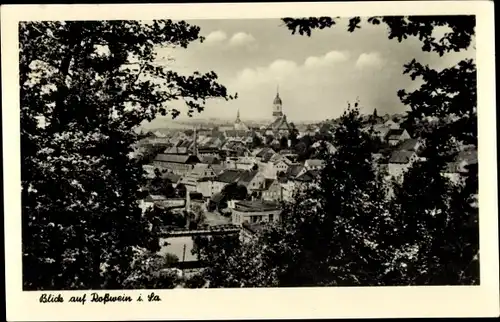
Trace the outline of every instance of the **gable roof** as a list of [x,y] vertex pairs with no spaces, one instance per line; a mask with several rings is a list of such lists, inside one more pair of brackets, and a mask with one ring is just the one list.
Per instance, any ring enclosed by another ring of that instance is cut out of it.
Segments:
[[213,172],[213,170],[209,164],[203,163],[199,163],[197,164],[196,164],[191,172],[192,175],[199,176],[204,176],[205,172],[209,171],[212,172]]
[[389,140],[395,140],[399,139],[402,134],[403,134],[405,130],[403,129],[391,129],[387,132],[386,137]]
[[169,147],[171,148],[167,148],[163,153],[164,154],[186,154],[188,153],[188,149],[185,147]]
[[261,149],[256,155],[256,157],[264,157],[266,154],[270,153],[274,154],[275,152],[274,150],[268,147]]
[[301,164],[293,164],[288,167],[286,174],[289,177],[296,177],[303,169],[305,167]]
[[270,187],[276,182],[278,181],[276,179],[272,179],[266,178],[264,184],[264,186],[262,190],[266,191],[269,190]]
[[280,117],[279,117],[271,123],[268,127],[268,129],[273,130],[277,130],[284,129],[289,130],[290,128],[290,127],[286,119],[286,116],[284,115]]
[[309,182],[313,181],[313,180],[317,174],[317,172],[315,171],[306,171],[305,173],[301,174],[301,175],[294,178],[294,180],[295,180],[303,182]]
[[414,151],[415,151],[419,141],[418,139],[407,139],[400,144],[398,148],[399,150]]
[[212,164],[211,167],[213,171],[214,171],[216,175],[218,175],[224,171],[225,167],[221,164]]
[[262,160],[263,162],[267,162],[271,160],[272,158],[276,153],[273,152],[275,151],[268,151],[270,152],[266,153],[262,156]]
[[236,169],[227,169],[221,173],[216,177],[215,181],[227,183],[233,183],[238,181],[245,171],[244,170]]
[[183,164],[192,163],[198,163],[199,161],[198,157],[197,157],[193,155],[188,155],[168,154],[158,154],[154,160],[155,161],[170,163],[179,163]]
[[309,159],[305,161],[305,166],[307,163],[307,166],[312,167],[319,167],[323,166],[325,162],[323,160],[317,159]]
[[244,171],[240,177],[238,181],[238,184],[247,185],[253,180],[258,173],[258,171],[257,170],[254,170],[250,171]]
[[389,161],[389,163],[398,164],[406,164],[408,163],[415,152],[413,151],[399,150],[395,150],[391,155]]

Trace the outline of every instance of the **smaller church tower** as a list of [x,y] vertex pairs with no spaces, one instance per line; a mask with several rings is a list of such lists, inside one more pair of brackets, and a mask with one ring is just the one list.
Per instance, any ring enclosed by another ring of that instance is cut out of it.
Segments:
[[278,86],[276,96],[273,102],[273,115],[274,119],[277,119],[282,117],[283,116],[282,107],[282,101],[279,95],[279,88]]
[[237,113],[237,114],[236,118],[235,123],[241,123],[240,117],[240,113],[238,108]]
[[197,132],[197,128],[195,125],[193,132],[193,142],[194,140],[193,149],[193,155],[198,156],[198,148],[197,144],[198,138]]

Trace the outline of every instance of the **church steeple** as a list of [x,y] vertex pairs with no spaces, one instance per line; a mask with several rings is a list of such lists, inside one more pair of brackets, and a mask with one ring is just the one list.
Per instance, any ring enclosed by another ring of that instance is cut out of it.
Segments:
[[240,113],[238,108],[237,112],[236,121],[234,122],[239,123],[241,122],[240,117]]
[[282,109],[282,101],[279,95],[279,86],[278,84],[277,89],[276,96],[273,102],[273,116],[275,119],[279,118],[283,116]]

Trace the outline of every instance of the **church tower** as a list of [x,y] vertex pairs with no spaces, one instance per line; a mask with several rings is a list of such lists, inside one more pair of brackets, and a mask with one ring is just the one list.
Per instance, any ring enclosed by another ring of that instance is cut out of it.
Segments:
[[240,113],[238,108],[236,119],[235,122],[236,123],[241,123],[240,117]]
[[279,88],[278,86],[276,96],[273,102],[273,115],[274,119],[277,119],[282,117],[283,116],[282,107],[282,101],[279,95]]

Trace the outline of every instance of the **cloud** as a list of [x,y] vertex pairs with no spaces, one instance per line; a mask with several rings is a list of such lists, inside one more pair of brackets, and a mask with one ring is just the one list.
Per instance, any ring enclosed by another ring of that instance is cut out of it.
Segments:
[[289,60],[279,59],[274,61],[266,67],[246,68],[239,72],[233,82],[238,88],[244,88],[253,87],[265,83],[276,83],[284,80],[288,77],[295,74],[298,69],[299,68],[295,62]]
[[344,51],[336,51],[334,50],[320,56],[311,56],[305,59],[303,63],[299,64],[294,61],[285,59],[279,59],[272,61],[269,65],[252,68],[246,68],[237,73],[236,77],[233,79],[232,84],[238,88],[248,88],[258,86],[262,84],[281,83],[289,82],[292,80],[298,80],[302,81],[306,80],[322,81],[323,77],[331,77],[331,73],[324,68],[330,66],[340,63],[349,61],[349,53]]
[[373,53],[362,53],[358,58],[356,62],[356,68],[360,69],[371,68],[379,68],[383,66],[385,62],[384,60],[379,53],[375,52],[371,52]]
[[305,67],[312,67],[310,68],[319,67],[323,67],[335,64],[335,63],[344,62],[348,60],[349,56],[348,52],[343,52],[333,50],[335,51],[331,51],[324,55],[319,57],[313,56],[308,57],[305,61],[304,64]]
[[227,39],[227,35],[225,32],[218,30],[220,31],[214,31],[209,34],[205,37],[205,39],[204,43],[211,44],[219,43],[224,41]]
[[251,44],[255,43],[256,39],[250,34],[243,32],[239,32],[235,34],[234,34],[229,41],[229,44],[233,46],[242,46]]

